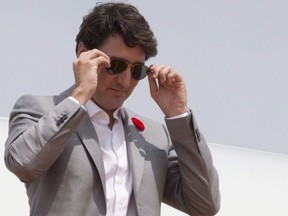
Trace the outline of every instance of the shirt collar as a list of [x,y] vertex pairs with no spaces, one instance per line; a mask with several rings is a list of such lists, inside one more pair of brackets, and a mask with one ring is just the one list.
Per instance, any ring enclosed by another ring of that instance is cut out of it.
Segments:
[[[85,107],[89,116],[91,119],[95,116],[100,119],[103,119],[107,118],[108,120],[108,116],[106,112],[104,111],[96,104],[91,100],[88,100],[86,104],[85,103]],[[125,108],[122,106],[115,110],[113,114],[114,118],[118,119],[125,118]]]

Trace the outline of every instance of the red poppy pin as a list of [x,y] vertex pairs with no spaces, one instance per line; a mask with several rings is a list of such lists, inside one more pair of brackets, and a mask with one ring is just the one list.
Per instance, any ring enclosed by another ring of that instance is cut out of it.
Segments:
[[144,131],[145,127],[142,121],[134,117],[131,118],[131,119],[133,123],[140,131]]

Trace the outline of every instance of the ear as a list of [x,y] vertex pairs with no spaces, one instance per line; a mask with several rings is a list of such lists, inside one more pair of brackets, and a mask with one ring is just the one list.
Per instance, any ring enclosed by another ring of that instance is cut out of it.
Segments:
[[78,58],[82,52],[88,51],[88,48],[87,50],[83,42],[80,42],[78,45],[77,53],[76,54]]

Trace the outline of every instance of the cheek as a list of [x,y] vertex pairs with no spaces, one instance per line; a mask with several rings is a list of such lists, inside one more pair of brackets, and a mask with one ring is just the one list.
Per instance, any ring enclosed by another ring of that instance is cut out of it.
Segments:
[[98,77],[98,85],[102,86],[109,85],[110,85],[110,84],[115,77],[114,76],[109,74],[106,70],[106,68],[101,68],[100,70],[99,68]]
[[125,97],[126,99],[131,95],[138,83],[138,81],[136,81],[133,79],[132,81],[131,79],[130,85],[126,92],[126,96]]
[[130,87],[129,91],[132,92],[133,92],[134,89],[137,85],[139,81],[136,80],[132,78],[130,83]]
[[105,76],[106,78],[108,74],[109,75],[105,67],[101,66],[98,68],[97,75],[98,73],[98,79],[106,79]]

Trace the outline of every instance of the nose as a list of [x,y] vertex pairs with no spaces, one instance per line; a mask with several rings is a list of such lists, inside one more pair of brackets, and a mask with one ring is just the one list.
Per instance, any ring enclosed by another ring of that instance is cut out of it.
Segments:
[[117,75],[117,83],[121,85],[124,88],[129,88],[131,84],[132,74],[131,75],[132,71],[131,73],[131,67],[128,66],[125,70],[118,74]]

